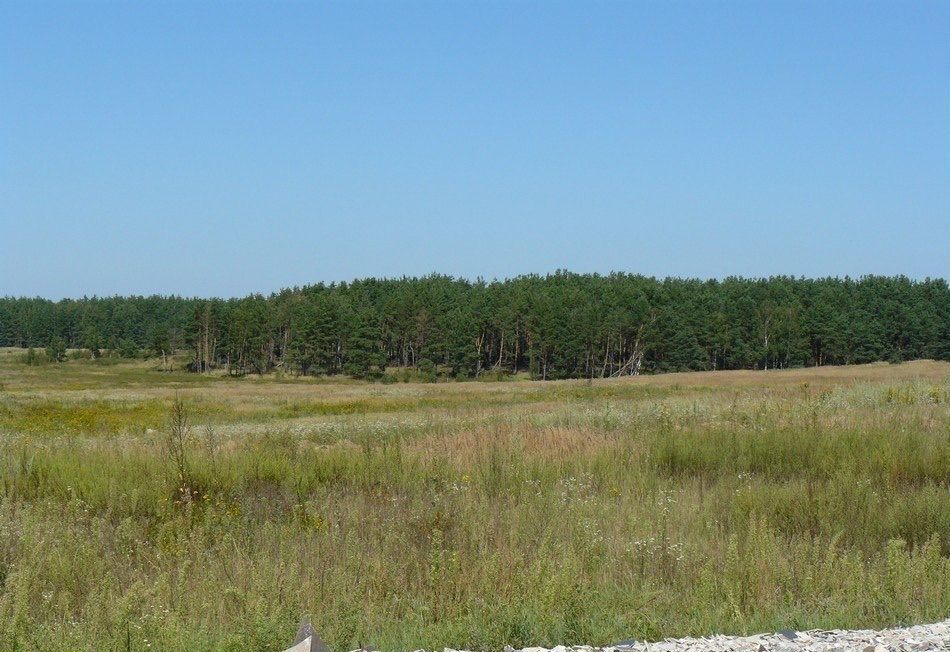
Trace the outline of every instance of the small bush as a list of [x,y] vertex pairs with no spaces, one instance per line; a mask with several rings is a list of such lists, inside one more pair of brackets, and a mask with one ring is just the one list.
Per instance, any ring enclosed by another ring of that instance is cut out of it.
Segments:
[[21,356],[21,363],[31,366],[41,366],[49,363],[49,359],[47,356],[46,351],[38,351],[31,346],[24,355]]
[[58,336],[54,336],[51,340],[46,349],[46,358],[51,362],[62,362],[66,360],[67,352],[67,348],[65,340]]

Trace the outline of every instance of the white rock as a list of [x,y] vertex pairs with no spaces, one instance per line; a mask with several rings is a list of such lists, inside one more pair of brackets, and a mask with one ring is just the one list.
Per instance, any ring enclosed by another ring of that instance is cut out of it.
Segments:
[[[655,643],[636,642],[619,648],[615,647],[595,648],[587,645],[570,647],[559,645],[549,650],[542,647],[528,647],[519,651],[506,645],[503,652],[853,652],[918,652],[944,650],[950,652],[950,619],[939,623],[878,631],[868,630],[813,630],[806,632],[796,632],[795,637],[790,639],[781,634],[763,634],[745,637],[737,637],[718,635],[701,638],[668,639]],[[442,652],[459,652],[446,647]]]

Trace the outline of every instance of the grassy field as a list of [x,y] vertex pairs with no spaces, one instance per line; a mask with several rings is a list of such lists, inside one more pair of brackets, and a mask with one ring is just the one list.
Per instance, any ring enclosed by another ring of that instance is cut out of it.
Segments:
[[[47,649],[47,640],[69,650],[277,650],[288,644],[300,616],[307,613],[332,647],[345,650],[369,643],[385,650],[568,643],[608,644],[618,639],[815,627],[874,627],[950,617],[950,364],[930,362],[784,371],[696,373],[602,381],[382,384],[286,378],[225,378],[159,371],[153,363],[73,361],[34,368],[21,363],[22,352],[2,351],[0,363],[0,650]],[[190,421],[178,465],[168,420],[177,396]]]

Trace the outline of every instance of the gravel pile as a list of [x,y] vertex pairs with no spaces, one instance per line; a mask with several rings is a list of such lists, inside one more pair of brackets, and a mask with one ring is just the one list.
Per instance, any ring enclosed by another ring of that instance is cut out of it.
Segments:
[[[906,652],[950,650],[950,619],[939,623],[884,630],[813,630],[801,632],[786,631],[745,637],[719,636],[695,638],[669,639],[657,642],[626,641],[606,648],[595,648],[587,646],[559,646],[552,649],[537,647],[524,648],[520,652],[804,652],[836,652],[847,651],[870,652]],[[513,648],[507,647],[504,652],[516,652]]]
[[[950,651],[950,619],[939,623],[883,630],[812,630],[801,632],[787,631],[743,637],[717,635],[709,637],[672,639],[656,642],[625,641],[603,648],[587,646],[530,647],[519,650],[506,645],[504,652],[842,652],[846,651],[869,652],[887,652]],[[301,625],[294,645],[284,652],[330,652],[308,621]],[[444,652],[465,652],[445,647]],[[352,652],[367,652],[363,649]]]

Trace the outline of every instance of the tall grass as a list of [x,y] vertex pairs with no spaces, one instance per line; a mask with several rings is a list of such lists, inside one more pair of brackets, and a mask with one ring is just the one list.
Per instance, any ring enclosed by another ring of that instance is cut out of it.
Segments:
[[[640,392],[574,385],[517,388],[483,403],[474,384],[451,389],[417,386],[414,410],[321,414],[301,427],[296,415],[251,416],[247,428],[206,433],[204,426],[249,416],[237,403],[189,400],[191,430],[181,436],[185,462],[170,462],[167,427],[123,429],[105,437],[102,429],[5,428],[0,465],[0,650],[42,649],[50,640],[73,650],[275,650],[286,644],[301,614],[308,614],[331,646],[348,649],[369,644],[391,649],[615,642],[620,639],[812,627],[881,626],[950,616],[950,413],[945,379],[772,385],[766,376],[759,387],[666,388]],[[17,395],[18,405],[58,403],[65,415],[73,409],[113,409],[118,398]],[[366,403],[404,400],[364,387]],[[170,398],[142,398],[149,406],[173,407]],[[534,391],[554,392],[554,400],[538,401]]]

